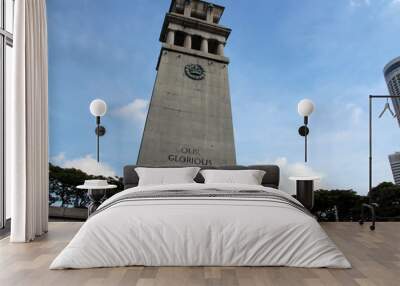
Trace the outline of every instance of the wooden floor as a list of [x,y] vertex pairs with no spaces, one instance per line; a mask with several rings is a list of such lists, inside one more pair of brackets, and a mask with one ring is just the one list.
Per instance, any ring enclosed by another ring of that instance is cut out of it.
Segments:
[[85,270],[48,270],[48,266],[81,226],[80,222],[51,222],[49,234],[34,242],[27,244],[10,244],[7,237],[0,241],[0,286],[35,285],[69,286],[82,285],[132,285],[143,286],[164,285],[169,286],[192,285],[225,285],[229,286],[242,285],[248,286],[275,285],[366,285],[400,285],[400,223],[392,222],[378,223],[376,232],[372,232],[368,229],[368,225],[360,226],[356,223],[324,223],[323,227],[344,253],[353,265],[353,269],[346,270],[330,269],[310,269],[279,267],[134,267],[91,269]]

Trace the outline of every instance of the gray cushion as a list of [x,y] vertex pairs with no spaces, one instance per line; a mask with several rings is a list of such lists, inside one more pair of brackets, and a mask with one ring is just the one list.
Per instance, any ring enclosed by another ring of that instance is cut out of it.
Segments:
[[[233,170],[240,170],[251,169],[262,170],[266,172],[262,180],[262,186],[270,187],[278,189],[279,185],[280,171],[278,165],[256,165],[248,166],[234,165],[232,166],[208,167],[202,167],[202,169],[210,169]],[[124,176],[123,181],[124,185],[124,189],[132,188],[138,186],[139,178],[135,170],[135,168],[140,166],[134,165],[128,165],[124,167]],[[194,180],[198,183],[204,183],[204,179],[202,175],[198,173]],[[169,166],[172,167],[180,167],[178,166]],[[187,166],[181,166],[184,167],[189,167]]]

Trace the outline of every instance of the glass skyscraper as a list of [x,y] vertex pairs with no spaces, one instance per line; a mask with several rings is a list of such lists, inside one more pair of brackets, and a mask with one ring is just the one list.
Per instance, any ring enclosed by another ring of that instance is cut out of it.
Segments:
[[396,153],[389,155],[389,159],[394,180],[396,185],[400,185],[400,152],[396,152]]
[[[384,73],[385,79],[391,96],[400,96],[400,57],[397,57],[391,61],[385,66],[384,71]],[[400,98],[392,98],[392,101],[395,113],[398,114],[397,119],[400,126]]]

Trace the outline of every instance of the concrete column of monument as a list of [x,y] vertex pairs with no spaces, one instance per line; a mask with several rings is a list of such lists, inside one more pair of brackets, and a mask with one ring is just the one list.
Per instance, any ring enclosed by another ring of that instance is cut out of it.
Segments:
[[190,34],[186,34],[184,42],[184,47],[188,49],[191,49],[192,47],[192,36]]
[[224,44],[222,43],[218,43],[217,54],[221,56],[224,56]]
[[230,34],[231,30],[219,24],[219,20],[223,13],[224,7],[198,0],[186,1],[183,8],[181,0],[172,0],[171,7],[165,17],[161,32],[160,39],[162,45],[157,66],[157,73],[139,152],[137,164],[145,166],[185,166],[192,165],[203,166],[236,165],[236,159],[232,119],[231,103],[229,91],[228,70],[229,59],[223,55],[224,46]]
[[167,34],[167,40],[166,42],[171,45],[173,45],[175,40],[175,31],[171,30],[169,30]]
[[201,47],[201,51],[207,53],[208,53],[208,39],[204,38],[202,38]]
[[189,17],[190,17],[191,13],[191,8],[192,10],[191,4],[191,0],[185,0],[184,7],[184,16]]
[[206,21],[210,23],[214,22],[213,21],[213,6],[214,5],[210,4],[207,9]]

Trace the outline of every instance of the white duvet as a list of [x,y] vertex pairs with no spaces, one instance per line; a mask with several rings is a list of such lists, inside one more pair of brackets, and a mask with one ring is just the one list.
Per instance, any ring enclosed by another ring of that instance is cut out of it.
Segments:
[[[136,265],[155,266],[280,266],[350,268],[350,264],[313,217],[290,205],[271,201],[241,198],[200,198],[194,197],[181,199],[173,198],[159,198],[135,201],[124,201],[111,206],[89,218],[69,244],[51,264],[49,269],[105,267]],[[292,200],[291,196],[281,191],[260,186],[221,184],[183,184],[132,188],[117,194],[103,203],[99,210],[112,201],[132,192],[175,190],[203,190],[209,188],[216,188],[220,190],[261,190],[278,194]]]

